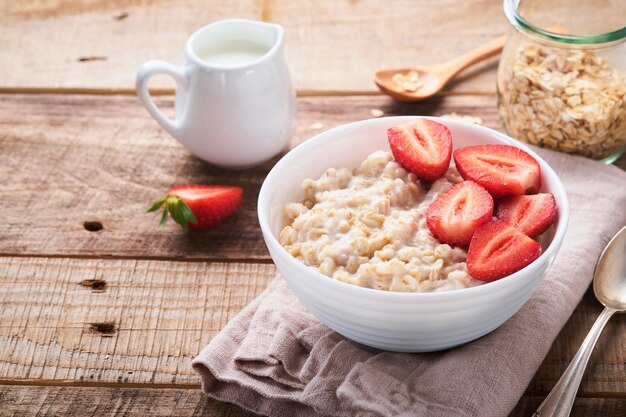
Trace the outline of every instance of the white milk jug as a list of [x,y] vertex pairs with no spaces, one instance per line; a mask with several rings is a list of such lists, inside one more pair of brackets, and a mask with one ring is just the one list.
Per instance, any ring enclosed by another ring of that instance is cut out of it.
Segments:
[[[196,31],[186,42],[184,67],[178,67],[163,61],[149,61],[143,64],[138,71],[136,83],[137,93],[143,104],[160,125],[194,154],[207,162],[226,168],[243,169],[260,164],[270,159],[286,147],[292,135],[295,112],[295,98],[282,48],[284,31],[280,25],[243,19],[231,19],[215,22]],[[160,72],[173,77],[177,84],[174,120],[167,117],[157,108],[148,91],[147,85],[150,78]]]

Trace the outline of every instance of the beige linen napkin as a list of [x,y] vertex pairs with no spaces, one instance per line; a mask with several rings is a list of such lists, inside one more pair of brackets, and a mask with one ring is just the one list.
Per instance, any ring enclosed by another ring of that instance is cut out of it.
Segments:
[[313,416],[505,416],[512,410],[544,358],[558,333],[573,311],[591,281],[596,260],[607,242],[626,222],[626,173],[615,167],[584,159],[544,150],[537,150],[559,175],[565,185],[571,206],[569,227],[561,249],[546,278],[535,294],[518,313],[497,330],[478,340],[450,350],[425,354],[406,354],[378,351],[350,341],[323,325],[301,305],[279,276],[271,282],[266,290],[223,329],[193,362],[193,367],[201,374],[203,392],[214,398],[237,404],[251,411],[276,417]]

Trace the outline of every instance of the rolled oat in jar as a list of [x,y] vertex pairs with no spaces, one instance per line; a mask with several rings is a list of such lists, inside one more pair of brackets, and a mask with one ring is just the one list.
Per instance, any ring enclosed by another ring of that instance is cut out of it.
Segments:
[[[590,2],[583,1],[569,14],[559,1],[550,0],[541,3],[539,9],[536,1],[506,0],[505,11],[513,27],[507,39],[498,70],[498,110],[504,126],[510,136],[538,146],[611,162],[618,158],[626,147],[626,41],[626,28],[621,27],[624,22],[612,16],[601,16],[611,10],[595,9],[593,17],[584,14],[585,7],[593,7]],[[548,25],[548,20],[555,20],[549,29],[542,29],[541,25]]]

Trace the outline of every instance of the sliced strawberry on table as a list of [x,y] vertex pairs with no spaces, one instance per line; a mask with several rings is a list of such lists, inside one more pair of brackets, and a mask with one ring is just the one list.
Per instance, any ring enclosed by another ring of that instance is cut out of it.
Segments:
[[452,151],[452,138],[449,129],[442,124],[426,119],[417,119],[416,121],[403,124],[388,129],[387,134],[391,150],[397,162],[409,171],[415,173],[419,178],[432,181],[442,177],[448,169]]
[[539,163],[526,152],[513,146],[505,145],[478,145],[457,149],[454,153],[454,160],[457,168],[464,179],[473,181],[487,189],[494,198],[517,195],[538,193],[541,185],[541,175]]
[[469,245],[473,234],[480,225],[492,219],[494,204],[492,197],[484,188],[471,181],[465,181],[455,185],[445,192],[439,195],[429,206],[426,213],[427,224],[432,234],[441,242],[457,246],[465,246]]
[[154,202],[148,211],[152,212],[163,208],[163,214],[158,228],[162,228],[165,224],[169,214],[186,231],[190,229],[207,229],[229,217],[237,211],[241,205],[243,194],[243,188],[235,186],[213,185],[199,185],[187,184],[171,188],[166,196]]
[[518,196],[505,198],[499,201],[496,217],[515,227],[528,236],[533,238],[546,231],[555,220],[557,212],[557,206],[553,194],[549,193],[542,193],[542,194]]
[[467,264],[469,275],[476,279],[484,281],[492,281],[502,278],[520,270],[536,260],[541,255],[541,248],[540,244],[524,234],[517,229],[500,220],[494,220],[479,226],[472,237],[467,256]]

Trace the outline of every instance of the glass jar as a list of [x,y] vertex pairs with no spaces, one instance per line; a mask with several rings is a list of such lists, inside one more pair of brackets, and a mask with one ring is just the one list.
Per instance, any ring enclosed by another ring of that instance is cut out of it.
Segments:
[[504,0],[504,9],[511,26],[498,68],[498,110],[505,129],[510,136],[531,144],[601,160],[611,164],[626,150],[626,25],[626,0]]

